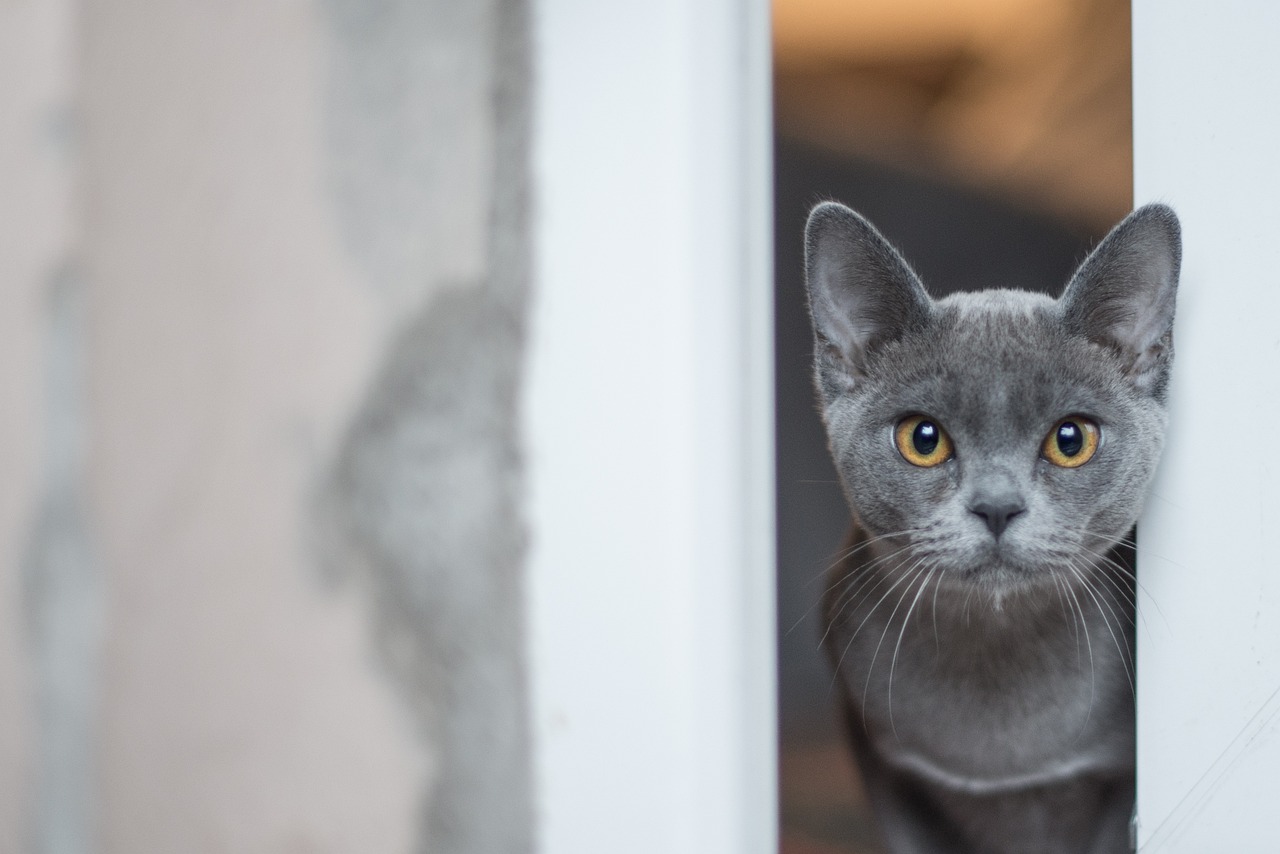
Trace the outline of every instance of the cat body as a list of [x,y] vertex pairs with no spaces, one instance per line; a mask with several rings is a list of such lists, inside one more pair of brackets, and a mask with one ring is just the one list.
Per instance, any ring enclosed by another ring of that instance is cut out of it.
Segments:
[[1180,245],[1176,216],[1165,206],[1144,207],[1122,222],[1081,266],[1060,299],[1016,291],[989,291],[931,300],[902,258],[867,221],[845,207],[827,202],[812,212],[806,234],[808,284],[815,331],[816,379],[830,445],[853,516],[853,531],[824,602],[827,648],[843,688],[850,738],[888,845],[896,852],[1105,853],[1127,851],[1134,790],[1133,657],[1134,588],[1128,535],[1138,516],[1162,447]]

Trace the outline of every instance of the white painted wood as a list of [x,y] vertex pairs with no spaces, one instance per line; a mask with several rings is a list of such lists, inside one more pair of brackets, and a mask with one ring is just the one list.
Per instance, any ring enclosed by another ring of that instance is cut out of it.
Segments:
[[1139,626],[1138,808],[1141,852],[1270,852],[1280,846],[1280,657],[1280,557],[1273,534],[1280,523],[1280,463],[1273,449],[1280,410],[1280,164],[1277,152],[1280,118],[1271,93],[1280,88],[1280,55],[1274,44],[1280,29],[1280,4],[1194,0],[1134,0],[1135,200],[1161,200],[1174,205],[1183,221],[1185,251],[1177,320],[1172,415],[1165,460],[1140,527],[1139,568],[1143,625]]
[[529,480],[531,662],[539,850],[548,854],[762,854],[776,850],[772,461],[768,5],[761,0],[623,0],[607,3],[535,0],[535,273],[525,418]]

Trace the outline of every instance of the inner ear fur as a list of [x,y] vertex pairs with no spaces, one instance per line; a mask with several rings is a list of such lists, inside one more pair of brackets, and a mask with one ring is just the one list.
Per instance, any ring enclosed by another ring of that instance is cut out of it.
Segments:
[[862,375],[868,358],[881,346],[928,322],[931,302],[918,277],[888,241],[863,216],[836,202],[825,202],[812,209],[805,231],[806,277],[811,313],[819,352],[834,356],[853,377]]
[[1181,259],[1180,222],[1172,209],[1159,203],[1138,208],[1115,227],[1079,267],[1060,299],[1063,321],[1068,330],[1114,351],[1122,358],[1127,374],[1138,386],[1151,389],[1162,388],[1172,352],[1172,332]]

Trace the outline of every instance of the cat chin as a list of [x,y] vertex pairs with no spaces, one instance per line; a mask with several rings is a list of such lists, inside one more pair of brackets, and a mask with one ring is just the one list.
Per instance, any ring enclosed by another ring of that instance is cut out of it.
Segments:
[[[974,580],[1020,582],[1039,571],[1035,557],[1017,542],[1009,538],[998,541],[986,536],[963,535],[950,540],[950,551],[931,555],[935,562],[943,564],[948,574],[970,581]],[[927,550],[932,553],[936,547],[931,543]]]
[[945,580],[944,585],[966,590],[977,589],[999,599],[1011,595],[1052,593],[1057,590],[1065,573],[1058,565],[1019,559],[1015,556],[996,553],[969,564],[955,567],[942,573]]

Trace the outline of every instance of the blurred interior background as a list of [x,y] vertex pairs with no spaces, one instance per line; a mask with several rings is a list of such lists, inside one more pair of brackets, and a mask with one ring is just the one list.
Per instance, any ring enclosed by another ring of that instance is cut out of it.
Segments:
[[825,445],[810,383],[811,335],[804,299],[801,235],[808,209],[822,199],[840,200],[867,215],[904,254],[936,297],[955,291],[1008,286],[1057,294],[1090,246],[1131,208],[1132,149],[1129,3],[1115,0],[773,0],[775,160],[777,479],[782,854],[868,854],[882,850],[839,729],[836,686],[817,642],[822,630],[815,605],[823,589],[823,574],[848,525],[848,515]]

